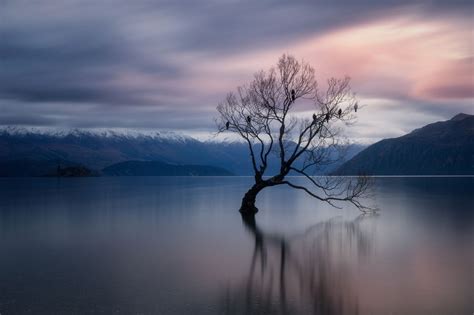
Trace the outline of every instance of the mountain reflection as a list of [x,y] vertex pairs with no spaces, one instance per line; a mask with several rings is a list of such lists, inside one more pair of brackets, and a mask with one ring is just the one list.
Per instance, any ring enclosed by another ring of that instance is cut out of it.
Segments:
[[346,221],[338,217],[314,224],[301,234],[290,236],[266,232],[260,228],[253,218],[243,218],[243,222],[246,229],[253,237],[255,243],[247,277],[240,284],[235,287],[228,288],[221,298],[220,304],[222,308],[221,313],[228,314],[359,314],[358,293],[353,281],[355,271],[353,267],[358,262],[362,263],[370,257],[372,245],[372,233],[361,227],[361,222],[367,220],[370,216],[364,215],[350,221]]

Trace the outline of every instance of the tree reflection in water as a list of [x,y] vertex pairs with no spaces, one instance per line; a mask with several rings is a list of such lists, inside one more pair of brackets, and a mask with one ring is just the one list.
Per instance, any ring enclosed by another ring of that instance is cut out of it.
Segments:
[[372,245],[371,232],[361,228],[361,222],[375,216],[362,215],[351,221],[346,221],[339,217],[315,224],[302,233],[288,237],[263,231],[257,224],[253,218],[243,218],[243,223],[255,240],[255,244],[248,275],[240,286],[233,288],[228,288],[226,292],[221,298],[221,313],[228,314],[359,314],[357,290],[354,284],[354,269],[358,261],[362,263],[370,257]]

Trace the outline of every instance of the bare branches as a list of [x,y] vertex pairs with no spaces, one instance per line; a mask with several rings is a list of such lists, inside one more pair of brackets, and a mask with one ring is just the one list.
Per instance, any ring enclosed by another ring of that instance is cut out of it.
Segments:
[[[349,182],[344,186],[345,196],[333,194],[333,183],[311,180],[308,182],[323,192],[322,197],[304,186],[299,186],[284,179],[291,171],[308,179],[312,178],[310,172],[319,166],[329,164],[338,159],[333,152],[340,151],[344,143],[340,133],[342,125],[351,125],[355,119],[354,110],[359,107],[355,95],[351,90],[349,77],[338,79],[332,78],[327,81],[327,86],[323,91],[319,88],[314,69],[304,61],[299,61],[289,55],[282,55],[275,68],[257,72],[251,82],[228,94],[223,102],[218,105],[219,117],[217,121],[219,132],[235,132],[247,143],[255,175],[257,192],[265,187],[283,184],[305,191],[315,198],[332,204],[336,201],[348,201],[360,209],[365,207],[358,202],[367,187],[366,182],[362,177],[356,184]],[[271,153],[276,153],[279,166],[279,174],[266,174]],[[311,111],[308,117],[302,117],[301,113],[308,112],[308,107]],[[263,177],[272,175],[268,180]]]
[[340,208],[335,202],[348,202],[364,213],[377,211],[377,208],[373,206],[368,206],[362,203],[361,200],[371,197],[372,178],[367,176],[349,177],[332,177],[328,176],[324,177],[313,177],[308,175],[303,172],[296,170],[299,174],[304,176],[318,191],[316,192],[305,186],[291,182],[288,180],[282,181],[281,184],[285,184],[296,189],[302,190],[311,196],[321,201],[326,202],[333,206],[333,207]]

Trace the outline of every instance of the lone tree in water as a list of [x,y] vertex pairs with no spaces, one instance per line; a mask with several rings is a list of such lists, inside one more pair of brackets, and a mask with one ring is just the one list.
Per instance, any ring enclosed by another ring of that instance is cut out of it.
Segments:
[[[350,202],[363,212],[368,209],[359,200],[365,197],[369,186],[369,178],[362,176],[355,178],[331,177],[313,177],[311,173],[317,167],[335,162],[333,153],[335,149],[342,148],[341,126],[351,125],[355,118],[355,110],[358,106],[355,96],[350,90],[349,78],[339,79],[330,78],[324,90],[319,88],[314,69],[304,61],[300,62],[292,56],[284,55],[279,60],[277,66],[269,70],[256,73],[253,80],[248,84],[237,88],[236,92],[230,92],[217,108],[219,115],[217,121],[219,132],[234,132],[246,141],[249,150],[255,182],[243,197],[240,212],[244,215],[254,215],[258,210],[255,204],[258,193],[269,186],[286,185],[303,191],[315,198],[335,206],[338,201]],[[278,160],[278,171],[274,174],[268,174],[268,164]],[[287,176],[291,174],[303,176],[306,184],[297,183]],[[270,154],[276,154],[277,158],[270,161]]]

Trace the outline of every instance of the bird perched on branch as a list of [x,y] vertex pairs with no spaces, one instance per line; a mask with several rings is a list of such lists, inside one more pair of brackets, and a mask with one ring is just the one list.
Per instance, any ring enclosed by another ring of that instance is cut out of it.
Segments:
[[316,113],[315,115],[314,112],[312,117],[314,121],[317,119]]
[[327,113],[325,118],[328,123],[330,118],[330,117],[329,113]]
[[358,103],[356,102],[354,106],[354,109],[356,113],[358,109]]
[[342,113],[342,109],[339,109],[338,112],[339,119],[341,117]]
[[228,120],[225,125],[226,126],[226,130],[228,130],[230,125],[230,123]]
[[291,91],[291,97],[293,102],[294,102],[296,98],[295,91],[293,88]]
[[247,116],[247,123],[251,124],[250,123],[251,121],[251,117],[249,116]]

